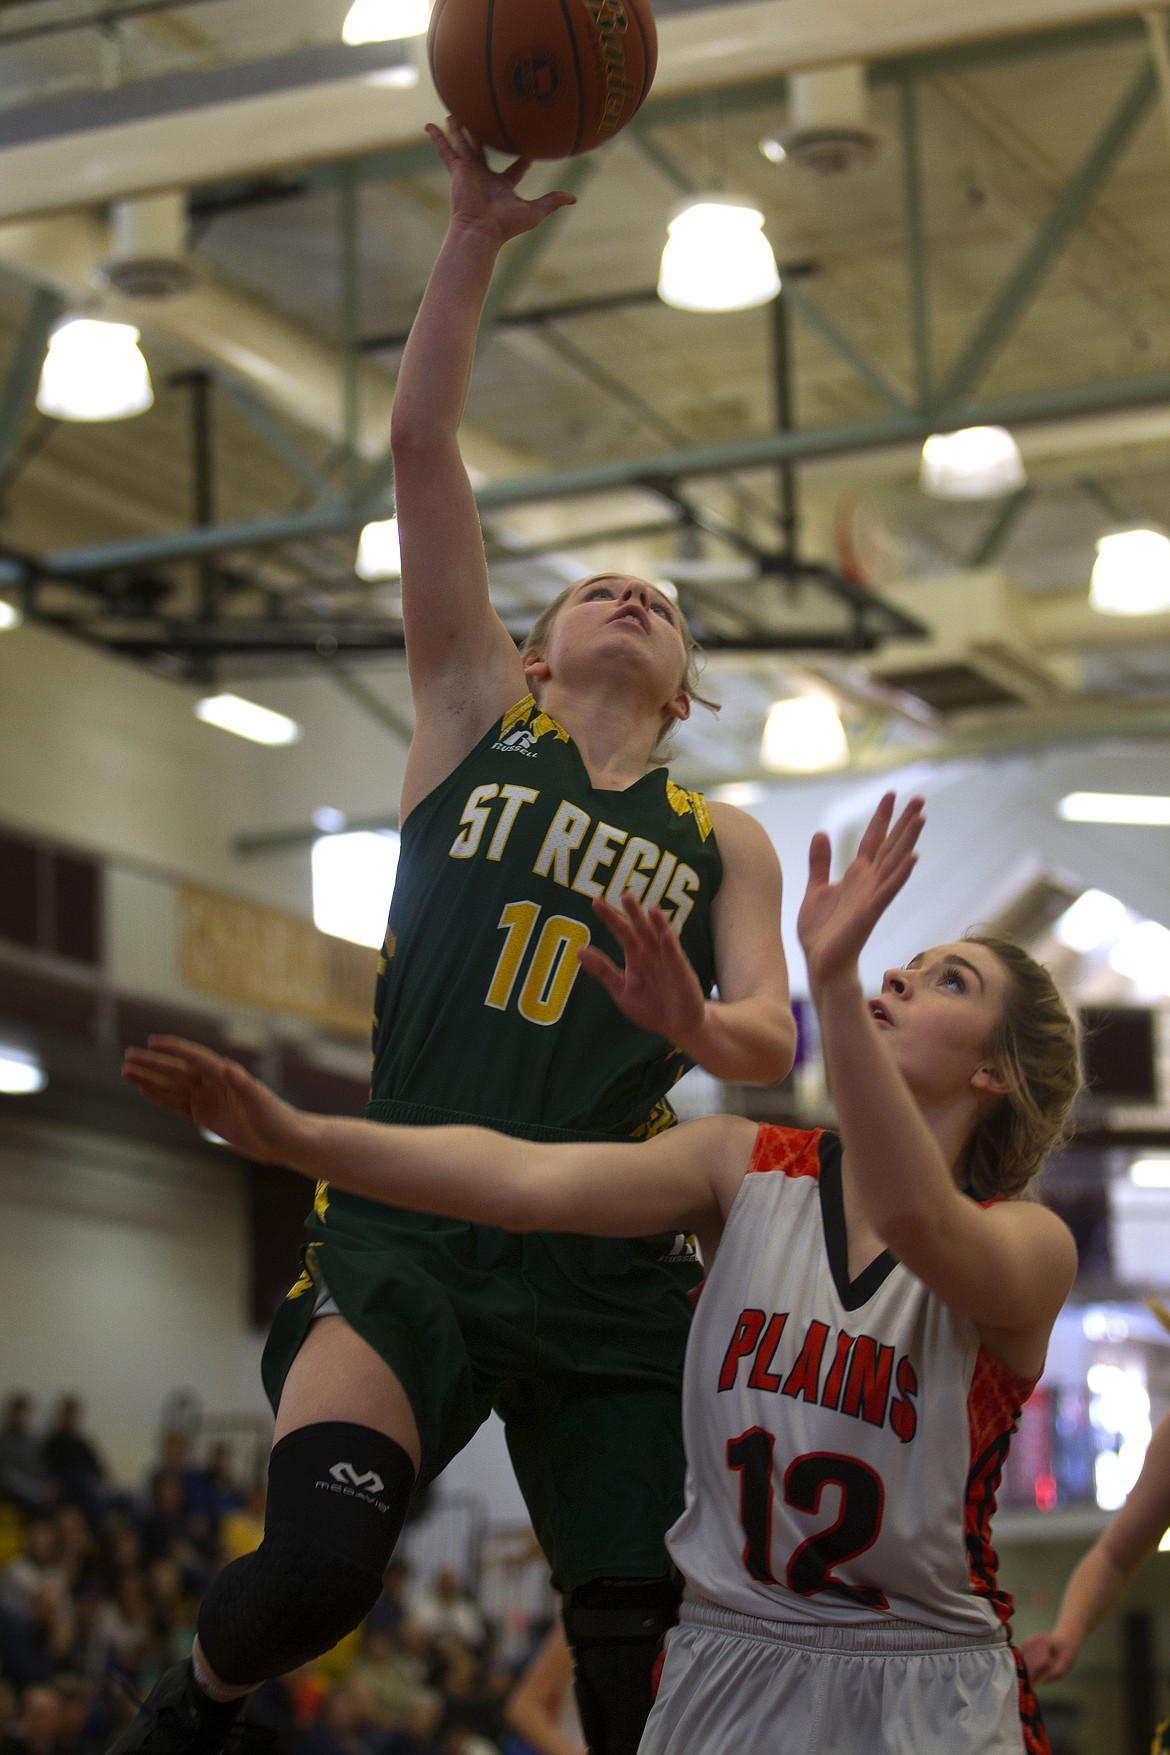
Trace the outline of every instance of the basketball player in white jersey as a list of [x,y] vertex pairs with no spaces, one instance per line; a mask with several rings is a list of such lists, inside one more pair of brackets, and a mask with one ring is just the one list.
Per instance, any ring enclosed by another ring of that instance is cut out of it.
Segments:
[[1011,1603],[997,1585],[988,1525],[1010,1436],[1043,1366],[1050,1329],[1076,1273],[1075,1244],[1055,1214],[1020,1197],[1061,1129],[1078,1084],[1076,1031],[1047,973],[1015,946],[977,937],[928,951],[886,975],[880,998],[864,1001],[856,963],[869,932],[910,875],[924,818],[915,799],[896,822],[886,796],[841,881],[831,883],[828,838],[815,836],[799,925],[840,1132],[792,1132],[722,1115],[682,1126],[641,1145],[546,1145],[465,1128],[406,1129],[300,1114],[231,1062],[167,1037],[127,1056],[126,1077],[148,1096],[226,1138],[241,1152],[382,1200],[511,1228],[630,1235],[671,1226],[697,1234],[709,1269],[689,1341],[684,1386],[688,1503],[668,1542],[688,1586],[680,1625],[668,1635],[659,1693],[641,1745],[642,1755],[926,1755],[1042,1755],[1048,1748],[1024,1669],[1007,1640]]

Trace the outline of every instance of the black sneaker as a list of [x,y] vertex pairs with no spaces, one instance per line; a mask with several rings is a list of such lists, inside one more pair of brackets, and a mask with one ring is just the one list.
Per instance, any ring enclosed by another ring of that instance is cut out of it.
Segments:
[[142,1703],[133,1721],[109,1749],[108,1755],[221,1755],[235,1725],[243,1700],[225,1705],[212,1701],[200,1691],[192,1678],[189,1661],[183,1660],[168,1668]]

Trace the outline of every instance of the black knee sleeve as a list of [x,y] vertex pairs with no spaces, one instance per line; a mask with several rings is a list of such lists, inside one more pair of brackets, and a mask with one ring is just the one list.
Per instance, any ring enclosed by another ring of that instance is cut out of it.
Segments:
[[654,1673],[664,1634],[676,1623],[681,1586],[673,1576],[653,1580],[593,1581],[566,1594],[563,1621],[574,1659],[574,1689],[590,1755],[635,1755],[654,1696]]
[[403,1524],[415,1470],[405,1451],[388,1437],[354,1423],[330,1422],[303,1427],[276,1444],[270,1457],[264,1537],[259,1550],[230,1564],[214,1580],[200,1607],[198,1641],[210,1668],[226,1685],[244,1686],[286,1673],[329,1649],[367,1615],[381,1592],[382,1578]]

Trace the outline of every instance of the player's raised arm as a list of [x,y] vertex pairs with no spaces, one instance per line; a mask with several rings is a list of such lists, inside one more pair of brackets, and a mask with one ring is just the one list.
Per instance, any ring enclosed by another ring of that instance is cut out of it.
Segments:
[[[1012,974],[997,953],[974,940],[940,948],[887,975],[880,1000],[865,1002],[856,958],[877,920],[911,875],[923,818],[916,798],[893,825],[893,796],[887,794],[866,831],[854,860],[839,882],[831,883],[829,839],[818,834],[810,851],[810,877],[798,924],[821,1028],[827,1070],[839,1118],[848,1181],[866,1222],[881,1241],[952,1309],[999,1336],[1018,1338],[999,1350],[1022,1375],[1039,1374],[1048,1332],[1075,1276],[1076,1254],[1070,1232],[1053,1213],[1037,1204],[1005,1199],[984,1207],[959,1187],[978,1125],[1007,1101],[1015,1075],[998,1048],[997,1032],[1009,1003]],[[1075,1091],[1075,1058],[1064,1039],[1054,1044],[1063,1086],[1051,1098],[1062,1114]]]
[[527,687],[514,643],[492,609],[478,512],[457,439],[474,359],[478,325],[500,248],[574,198],[561,192],[526,201],[515,188],[528,165],[520,160],[500,174],[488,169],[482,149],[450,118],[447,133],[430,126],[428,132],[451,178],[451,220],[406,344],[395,393],[391,435],[401,550],[404,628],[417,727],[404,786],[403,815],[460,761],[495,716],[523,695]]
[[285,1102],[239,1064],[183,1039],[152,1035],[147,1048],[127,1050],[122,1076],[146,1097],[218,1136],[251,1160],[283,1165],[311,1179],[327,1178],[333,1187],[392,1205],[519,1232],[541,1231],[631,1238],[671,1229],[697,1233],[707,1250],[713,1249],[751,1152],[756,1128],[740,1118],[719,1116],[671,1130],[646,1143],[543,1144],[473,1127],[403,1127],[306,1113]]

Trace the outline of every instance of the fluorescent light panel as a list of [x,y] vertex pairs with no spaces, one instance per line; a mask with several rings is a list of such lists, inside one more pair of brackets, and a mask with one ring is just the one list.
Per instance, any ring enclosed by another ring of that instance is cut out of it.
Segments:
[[1170,826],[1170,797],[1155,795],[1134,795],[1115,793],[1074,792],[1061,799],[1057,807],[1058,815],[1067,821],[1139,826]]
[[302,735],[301,727],[291,718],[231,693],[225,693],[200,700],[195,707],[195,714],[201,720],[254,742],[270,746],[283,746],[297,741]]

